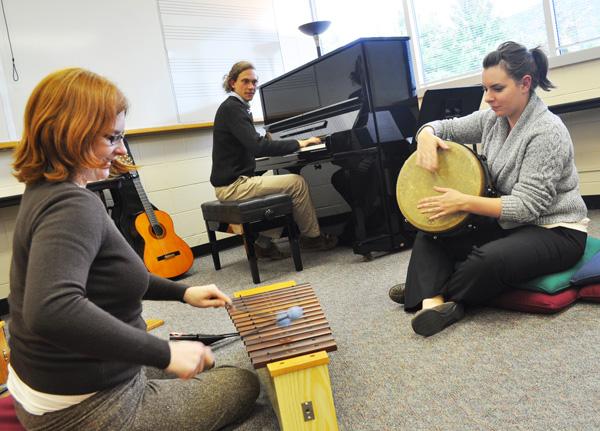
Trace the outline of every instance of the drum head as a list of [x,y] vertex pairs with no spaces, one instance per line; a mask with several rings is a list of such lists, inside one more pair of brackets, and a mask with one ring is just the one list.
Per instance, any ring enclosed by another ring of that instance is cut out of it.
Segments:
[[438,171],[433,173],[416,165],[416,153],[412,154],[405,162],[399,174],[396,190],[398,204],[401,211],[408,222],[418,229],[430,233],[441,233],[450,231],[461,225],[470,214],[466,213],[457,213],[439,218],[433,221],[428,220],[428,216],[420,213],[416,204],[423,198],[441,194],[433,189],[434,186],[453,188],[465,194],[482,196],[485,185],[485,178],[482,166],[476,155],[466,146],[450,141],[446,141],[450,148],[446,150],[438,150]]

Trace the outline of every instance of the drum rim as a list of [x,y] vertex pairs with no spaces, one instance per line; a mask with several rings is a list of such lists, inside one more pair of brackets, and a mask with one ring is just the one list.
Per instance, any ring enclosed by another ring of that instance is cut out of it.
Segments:
[[[471,213],[465,212],[461,220],[452,226],[447,228],[434,230],[421,227],[418,227],[409,220],[402,208],[398,199],[398,185],[400,181],[400,172],[396,182],[396,195],[397,205],[406,223],[410,224],[413,228],[431,235],[443,234],[452,232],[467,224],[469,219],[475,215]],[[480,185],[478,196],[483,196],[486,187],[485,180],[485,173],[482,164],[482,162],[477,153],[466,145],[455,142],[456,141],[445,140],[445,142],[451,146],[457,146],[471,154],[478,162],[476,166],[481,178],[483,180]],[[408,162],[412,158],[416,158],[416,150],[408,157],[404,163]]]

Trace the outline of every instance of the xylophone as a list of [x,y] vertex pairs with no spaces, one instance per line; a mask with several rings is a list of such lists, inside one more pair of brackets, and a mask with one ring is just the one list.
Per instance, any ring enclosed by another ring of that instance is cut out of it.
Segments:
[[[227,310],[244,343],[251,361],[264,384],[283,431],[310,430],[318,431],[331,430],[338,430],[328,368],[329,359],[327,352],[337,349],[331,330],[315,294],[310,284],[299,284],[292,281],[235,292],[233,302],[234,307]],[[276,314],[295,306],[300,306],[303,310],[303,317],[293,320],[288,327],[277,326]]]

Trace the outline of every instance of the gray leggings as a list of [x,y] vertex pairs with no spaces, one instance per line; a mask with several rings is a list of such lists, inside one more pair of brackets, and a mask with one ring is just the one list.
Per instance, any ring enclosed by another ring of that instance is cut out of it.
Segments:
[[256,375],[248,370],[230,367],[219,367],[203,373],[188,381],[172,378],[162,371],[153,369],[144,369],[129,381],[111,389],[101,391],[81,403],[66,409],[38,416],[29,414],[15,401],[17,416],[26,429],[31,430],[57,431],[84,430],[126,430],[131,431],[154,430],[175,430],[179,431],[192,430],[217,430],[240,421],[250,414],[261,389]]

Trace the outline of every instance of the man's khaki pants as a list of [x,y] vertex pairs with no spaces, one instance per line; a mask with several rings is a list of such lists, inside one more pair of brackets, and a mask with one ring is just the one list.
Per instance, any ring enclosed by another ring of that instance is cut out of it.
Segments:
[[293,216],[302,236],[311,237],[316,237],[320,235],[320,230],[314,207],[312,203],[307,184],[302,176],[295,174],[288,174],[284,175],[269,175],[248,177],[246,176],[241,176],[233,183],[227,186],[219,187],[215,187],[215,193],[218,200],[223,201],[239,200],[279,193],[285,193],[291,196],[293,204]]

